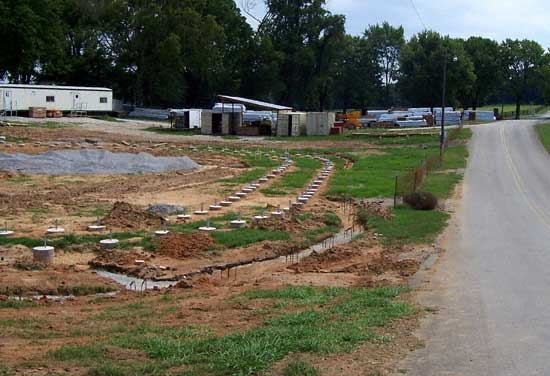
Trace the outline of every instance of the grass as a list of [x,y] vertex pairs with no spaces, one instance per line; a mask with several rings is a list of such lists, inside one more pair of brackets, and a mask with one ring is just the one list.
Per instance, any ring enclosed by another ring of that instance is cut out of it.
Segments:
[[546,151],[550,153],[550,123],[542,123],[544,124],[540,124],[536,125],[535,129],[539,139],[542,144],[546,150]]
[[96,116],[92,117],[92,118],[108,122],[112,122],[119,123],[124,122],[119,119],[108,115],[103,115],[99,116]]
[[[503,107],[505,113],[506,112],[512,112],[516,111],[516,104],[495,104],[493,105],[489,105],[483,106],[478,108],[478,110],[488,111],[492,111],[496,108],[498,108],[501,112]],[[540,107],[540,105],[532,105],[528,104],[524,105],[522,103],[521,108],[521,110],[527,110],[534,109]]]
[[258,179],[265,175],[267,171],[267,168],[254,168],[243,173],[238,176],[231,178],[223,179],[222,182],[232,184],[245,184]]
[[[55,248],[62,249],[68,248],[70,245],[83,244],[96,244],[101,240],[106,238],[106,235],[86,236],[80,236],[71,234],[58,238],[48,239],[48,245],[54,246]],[[30,248],[36,247],[44,244],[44,240],[40,239],[25,237],[10,237],[8,238],[0,238],[0,246],[19,245],[23,245]],[[125,240],[144,236],[144,233],[113,233],[111,237],[121,240]]]
[[17,309],[17,310],[30,307],[34,307],[38,306],[38,304],[32,301],[28,300],[17,300],[9,299],[11,300],[0,301],[0,309]]
[[160,134],[167,134],[181,136],[193,136],[199,134],[200,134],[200,129],[198,133],[196,130],[185,130],[175,129],[167,127],[163,128],[157,127],[149,127],[144,129],[144,131]]
[[294,361],[288,363],[282,371],[283,376],[315,376],[319,375],[319,374],[316,368],[307,363],[299,361]]
[[327,196],[344,196],[360,198],[385,197],[393,197],[395,182],[395,177],[404,173],[418,166],[421,160],[425,158],[429,151],[418,148],[408,148],[395,148],[386,150],[385,154],[381,155],[361,154],[351,169],[338,169],[329,182],[329,188],[327,192]]
[[[440,152],[437,145],[429,145],[421,148],[420,144],[401,147],[383,149],[384,154],[355,153],[356,161],[351,169],[338,168],[336,172],[330,180],[327,196],[345,196],[359,198],[369,198],[380,197],[384,198],[393,197],[395,188],[395,177],[405,175],[419,166],[423,160]],[[464,128],[453,132],[454,143],[446,149],[445,157],[443,162],[438,170],[460,169],[466,167],[468,152],[467,148],[464,144],[472,135],[472,130]]]
[[456,185],[462,180],[463,176],[462,174],[454,173],[430,173],[425,179],[420,189],[420,190],[434,194],[438,199],[445,199],[449,197],[453,190]]
[[402,206],[392,209],[392,219],[388,220],[374,216],[369,218],[369,226],[374,229],[383,236],[382,242],[388,245],[421,244],[433,242],[441,231],[445,228],[450,217],[448,213],[437,211],[418,211],[405,206]]
[[[415,313],[414,309],[397,298],[406,289],[396,287],[375,289],[357,288],[314,288],[310,286],[288,286],[280,289],[251,291],[235,298],[249,300],[262,299],[286,308],[276,311],[266,310],[261,323],[246,330],[218,336],[201,327],[153,327],[145,325],[135,325],[126,317],[126,325],[111,331],[100,339],[87,344],[65,345],[49,352],[49,356],[64,365],[89,366],[88,375],[170,375],[169,369],[185,369],[177,375],[245,375],[269,373],[270,368],[290,354],[305,353],[327,354],[349,352],[362,342],[368,341],[381,342],[391,341],[391,337],[375,334],[375,329],[387,326],[395,320]],[[306,364],[291,362],[285,368],[284,375],[315,375],[314,369]],[[117,354],[116,348],[129,350],[139,356],[139,362],[119,359],[109,354]]]
[[216,232],[212,233],[212,236],[218,244],[222,245],[228,248],[236,248],[245,246],[267,240],[274,241],[290,240],[290,236],[287,232],[279,231],[273,231],[258,229],[252,229],[242,228],[237,230]]
[[301,189],[313,178],[315,174],[322,166],[322,162],[315,159],[303,158],[297,158],[295,162],[296,171],[285,173],[280,179],[276,181],[268,188],[260,190],[260,192],[267,196],[285,196],[289,194],[294,193],[299,189]]
[[52,129],[69,128],[77,125],[77,123],[64,123],[55,121],[41,120],[43,121],[35,122],[31,122],[27,123],[21,122],[10,122],[11,125],[16,126],[26,127],[33,128],[43,128]]

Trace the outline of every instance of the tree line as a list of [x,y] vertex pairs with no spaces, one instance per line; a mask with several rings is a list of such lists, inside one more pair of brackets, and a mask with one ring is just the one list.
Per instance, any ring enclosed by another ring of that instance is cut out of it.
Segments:
[[427,29],[406,40],[403,27],[385,23],[368,26],[361,36],[351,36],[345,32],[345,16],[331,13],[326,7],[326,0],[265,0],[267,12],[255,30],[249,25],[234,0],[0,0],[0,38],[3,42],[3,51],[0,55],[0,78],[15,83],[45,83],[112,87],[117,97],[136,105],[162,107],[209,106],[218,94],[232,94],[270,101],[306,110],[342,109],[402,106],[441,106],[443,66],[447,62],[448,105],[472,109],[490,102],[513,100],[516,104],[550,100],[550,54],[535,41],[509,39],[500,43],[486,38],[455,39]]

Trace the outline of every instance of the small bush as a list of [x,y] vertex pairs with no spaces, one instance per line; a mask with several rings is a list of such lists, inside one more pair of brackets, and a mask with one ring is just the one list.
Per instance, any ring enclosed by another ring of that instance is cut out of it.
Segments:
[[438,202],[436,197],[433,194],[425,192],[415,192],[408,195],[403,198],[404,202],[408,204],[412,208],[418,210],[422,210],[427,211],[434,210],[437,206]]
[[362,208],[360,208],[357,213],[357,221],[364,229],[368,228],[369,216],[368,212],[364,209]]

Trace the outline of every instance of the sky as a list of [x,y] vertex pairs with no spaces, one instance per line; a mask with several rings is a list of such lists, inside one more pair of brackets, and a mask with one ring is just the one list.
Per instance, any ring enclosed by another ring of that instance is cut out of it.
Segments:
[[[466,38],[473,35],[482,36],[500,41],[508,38],[515,39],[531,39],[537,41],[545,48],[550,48],[550,12],[548,12],[548,0],[411,0],[327,0],[327,7],[331,12],[346,15],[346,27],[349,34],[360,35],[368,25],[379,23],[386,21],[396,26],[403,25],[407,37],[414,35],[426,28],[434,30],[444,35]],[[264,4],[262,0],[255,0],[257,4],[254,13],[260,16],[264,13]],[[420,18],[415,12],[413,4],[417,7]],[[255,21],[247,17],[252,25],[256,26]],[[235,0],[239,6],[242,0]]]

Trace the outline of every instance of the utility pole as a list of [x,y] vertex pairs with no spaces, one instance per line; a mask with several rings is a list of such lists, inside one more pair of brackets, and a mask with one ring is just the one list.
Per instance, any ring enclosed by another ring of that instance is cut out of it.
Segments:
[[[441,123],[440,140],[440,160],[444,159],[443,158],[445,141],[445,114],[446,98],[447,76],[448,55],[446,51],[444,55],[443,68],[443,82],[442,105]],[[455,55],[453,58],[453,62],[459,61]]]
[[445,131],[444,127],[445,121],[445,112],[446,96],[447,74],[447,52],[444,56],[443,69],[443,82],[442,105],[441,123],[440,140],[440,160],[443,160],[444,147],[445,139]]

